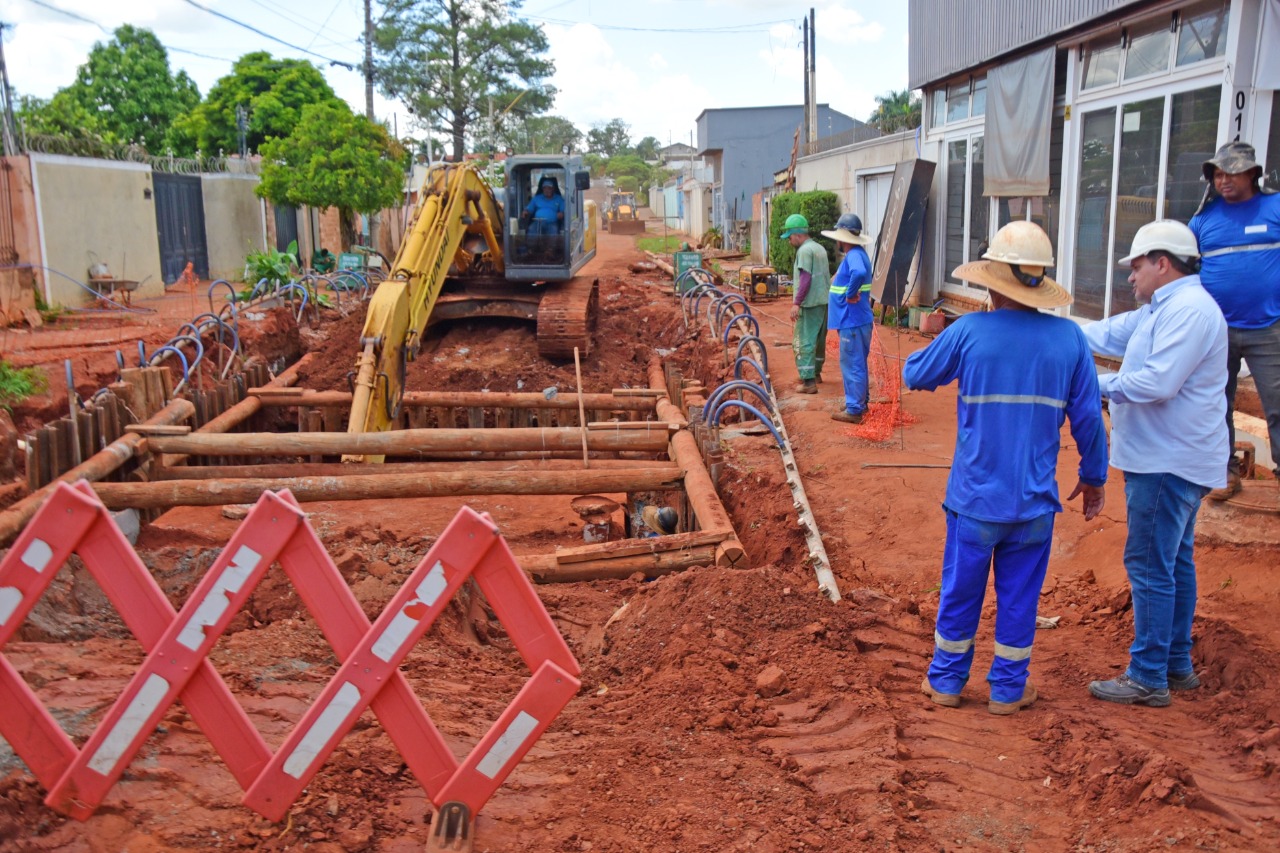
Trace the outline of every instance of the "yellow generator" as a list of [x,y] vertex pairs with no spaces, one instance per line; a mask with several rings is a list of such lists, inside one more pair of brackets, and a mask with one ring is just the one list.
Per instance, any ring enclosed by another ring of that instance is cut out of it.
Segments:
[[748,301],[770,300],[791,293],[790,278],[777,274],[773,267],[766,265],[743,265],[738,271],[738,288],[744,294]]

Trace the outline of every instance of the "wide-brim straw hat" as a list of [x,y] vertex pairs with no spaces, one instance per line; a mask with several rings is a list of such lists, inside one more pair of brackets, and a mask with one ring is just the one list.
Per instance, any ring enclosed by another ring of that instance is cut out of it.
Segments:
[[669,535],[675,532],[674,526],[670,528],[664,527],[659,518],[659,507],[652,505],[647,505],[642,509],[641,516],[643,523],[651,530],[656,533],[663,535]]
[[[1018,280],[1009,264],[997,261],[979,260],[961,265],[954,270],[953,277],[984,286],[1023,305],[1035,308],[1058,308],[1069,304],[1074,300],[1069,292],[1051,278],[1044,276],[1036,287],[1029,286]],[[1023,271],[1029,274],[1044,269],[1040,267],[1023,266]]]
[[857,234],[844,228],[836,228],[835,230],[829,231],[822,231],[819,233],[828,238],[842,243],[866,246],[871,245],[871,240],[869,236],[862,234]]

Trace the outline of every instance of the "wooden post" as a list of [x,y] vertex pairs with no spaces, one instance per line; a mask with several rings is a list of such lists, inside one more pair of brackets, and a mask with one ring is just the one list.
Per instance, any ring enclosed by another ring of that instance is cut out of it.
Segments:
[[574,357],[576,381],[576,391],[578,400],[579,426],[582,432],[581,437],[584,469],[589,467],[587,431],[587,421],[584,408],[582,393],[582,384],[580,360],[578,347],[574,346]]

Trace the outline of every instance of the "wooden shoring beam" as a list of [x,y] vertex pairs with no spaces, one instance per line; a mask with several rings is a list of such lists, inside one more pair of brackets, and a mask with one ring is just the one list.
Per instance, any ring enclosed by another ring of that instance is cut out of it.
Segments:
[[173,480],[139,483],[97,483],[94,487],[103,503],[110,508],[158,509],[176,506],[211,506],[255,502],[264,491],[289,489],[299,502],[375,500],[483,495],[571,495],[680,489],[677,472],[670,468],[631,470],[543,471],[538,470],[394,474],[367,474],[339,477],[262,478],[211,480]]
[[517,557],[517,562],[537,582],[546,583],[609,579],[624,579],[640,571],[647,577],[655,577],[698,566],[713,565],[717,559],[717,548],[714,544],[696,547],[616,557],[607,557],[570,563],[558,563],[554,555],[529,555]]
[[[557,471],[583,471],[579,453],[562,459],[499,459],[477,459],[424,462],[384,463],[375,469],[358,463],[286,463],[257,465],[161,467],[155,470],[153,480],[189,480],[316,477],[329,476],[340,477],[378,473],[440,473],[455,472],[552,470]],[[624,459],[594,459],[591,470],[626,470],[663,471],[673,480],[681,476],[678,468],[668,462]]]
[[[690,430],[682,429],[672,436],[670,454],[683,473],[686,494],[699,526],[703,530],[734,530],[732,522],[719,497],[715,484],[705,466],[695,438]],[[718,546],[716,564],[749,567],[749,561],[742,545],[735,532]],[[684,413],[664,395],[657,400],[656,413],[661,420],[672,422],[685,422]],[[661,361],[655,357],[649,363],[650,388],[666,390],[666,380]]]
[[[405,392],[402,405],[407,408],[420,407],[547,409],[577,410],[579,395],[573,392],[559,393],[549,399],[541,393],[511,392]],[[276,406],[349,407],[353,396],[350,392],[263,387],[249,389],[248,395],[261,398],[263,405]],[[585,393],[580,396],[586,410],[616,410],[632,412],[653,412],[653,399],[648,394],[639,396],[599,393]]]
[[[581,447],[583,431],[577,428],[497,428],[493,429],[425,429],[364,433],[240,433],[232,435],[207,435],[202,432],[183,436],[154,436],[149,439],[152,451],[212,456],[301,456],[314,454],[368,456],[406,456],[439,451],[521,451],[569,450]],[[659,423],[652,429],[587,430],[590,450],[607,451],[662,451],[667,448],[669,437],[668,423]]]

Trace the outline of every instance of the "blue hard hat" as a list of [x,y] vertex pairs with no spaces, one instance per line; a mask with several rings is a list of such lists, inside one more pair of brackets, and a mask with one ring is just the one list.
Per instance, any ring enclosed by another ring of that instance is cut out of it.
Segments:
[[836,229],[842,229],[847,230],[856,235],[861,233],[863,227],[861,219],[858,215],[852,213],[848,213],[840,216],[836,224]]

